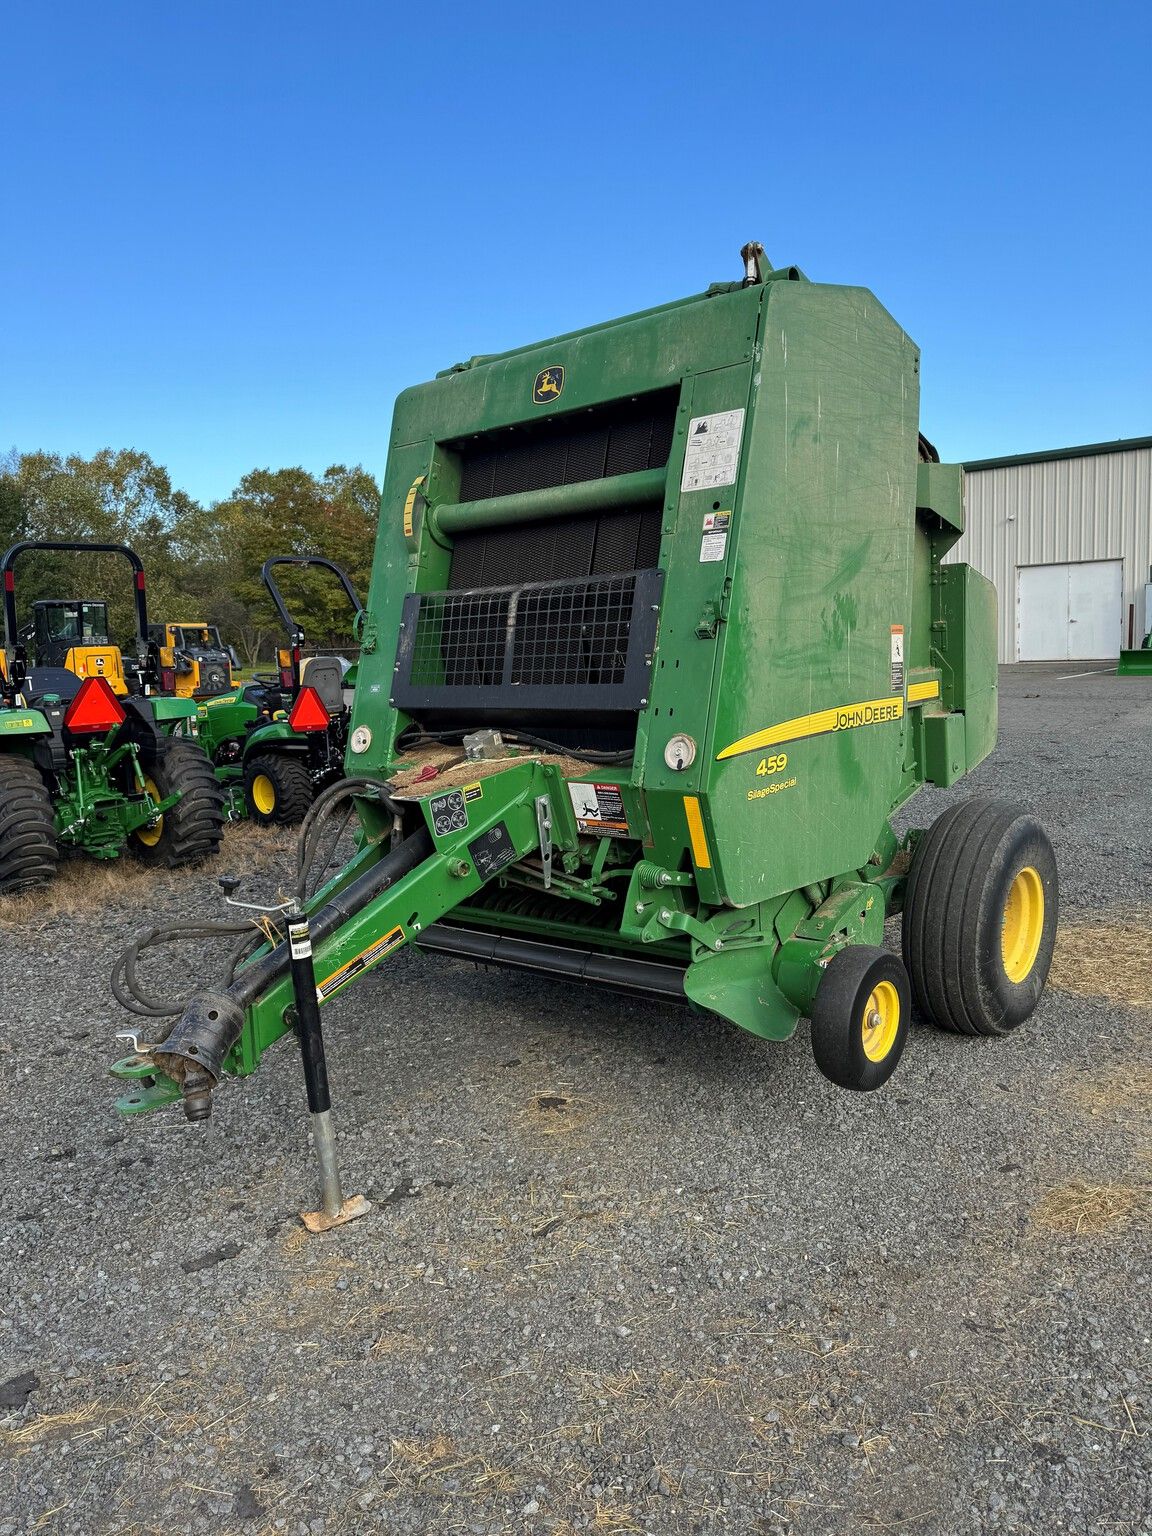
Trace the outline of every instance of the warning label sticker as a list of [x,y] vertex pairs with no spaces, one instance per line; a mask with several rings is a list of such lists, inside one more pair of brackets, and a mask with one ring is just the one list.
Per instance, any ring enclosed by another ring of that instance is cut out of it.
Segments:
[[740,409],[694,418],[690,422],[681,486],[681,492],[702,490],[735,484],[737,478],[745,410]]
[[428,809],[436,836],[444,836],[454,831],[467,829],[469,822],[467,810],[465,805],[466,791],[454,790],[429,798]]
[[890,693],[903,693],[905,684],[904,626],[894,624],[891,628],[890,675]]
[[318,1000],[323,1002],[337,990],[399,947],[404,942],[404,929],[397,925],[352,959],[339,968],[316,987]]
[[732,515],[730,510],[710,512],[704,516],[699,559],[700,563],[720,561],[724,559],[728,534]]
[[568,788],[579,830],[601,836],[629,836],[629,829],[620,786],[616,784],[569,782]]

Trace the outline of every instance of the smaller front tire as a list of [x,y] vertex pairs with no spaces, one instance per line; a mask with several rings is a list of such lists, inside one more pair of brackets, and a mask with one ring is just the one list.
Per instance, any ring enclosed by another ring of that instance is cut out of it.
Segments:
[[314,797],[314,787],[307,763],[297,756],[282,753],[259,755],[249,760],[244,769],[244,797],[249,817],[259,825],[293,825],[302,821],[310,808]]
[[811,1013],[811,1040],[816,1063],[825,1077],[844,1089],[869,1092],[882,1086],[896,1069],[906,1042],[911,1004],[911,990],[906,970],[897,956],[872,946],[850,945],[835,955],[824,970]]

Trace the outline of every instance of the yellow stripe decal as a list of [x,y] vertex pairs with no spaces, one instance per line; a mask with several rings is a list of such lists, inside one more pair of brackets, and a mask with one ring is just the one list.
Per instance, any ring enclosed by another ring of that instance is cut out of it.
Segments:
[[904,712],[904,699],[901,695],[843,705],[788,720],[740,739],[718,753],[718,761],[778,744],[842,730],[901,719]]
[[712,865],[710,853],[705,834],[699,800],[694,796],[684,796],[684,804],[694,860],[698,868],[710,869]]
[[940,684],[938,680],[910,684],[908,688],[908,702],[913,703],[939,697],[940,693]]
[[416,496],[420,486],[424,483],[425,476],[421,475],[414,481],[407,494],[404,508],[403,521],[403,529],[405,537],[412,537],[414,529],[414,507]]

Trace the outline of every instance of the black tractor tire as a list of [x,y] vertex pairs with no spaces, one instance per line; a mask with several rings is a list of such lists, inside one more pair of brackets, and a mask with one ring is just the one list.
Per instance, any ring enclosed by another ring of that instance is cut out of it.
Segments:
[[56,873],[59,853],[51,795],[34,762],[18,754],[0,754],[0,894],[12,894],[50,881]]
[[287,753],[265,753],[253,757],[246,763],[244,773],[244,797],[249,817],[260,826],[300,824],[312,805],[315,791],[308,765],[300,756]]
[[142,766],[162,799],[177,791],[182,796],[175,806],[164,812],[158,828],[134,833],[129,840],[132,853],[147,866],[172,868],[196,864],[219,853],[225,819],[225,796],[207,756],[198,744],[176,738],[164,738]]
[[1058,877],[1054,852],[1042,827],[1025,809],[1004,800],[982,797],[966,800],[945,812],[920,839],[910,867],[903,916],[903,951],[917,1009],[939,1029],[970,1036],[1006,1036],[1029,1017],[1040,1001],[1051,965],[1058,922]]
[[811,1013],[811,1043],[816,1062],[822,1073],[841,1088],[868,1092],[882,1086],[894,1072],[905,1047],[911,1010],[911,992],[906,970],[898,957],[874,946],[850,945],[830,959],[819,985]]

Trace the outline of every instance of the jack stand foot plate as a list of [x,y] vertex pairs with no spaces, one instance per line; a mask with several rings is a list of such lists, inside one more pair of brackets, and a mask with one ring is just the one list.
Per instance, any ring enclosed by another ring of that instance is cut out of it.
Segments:
[[310,1233],[319,1234],[362,1217],[372,1209],[371,1203],[362,1195],[349,1196],[344,1202],[338,1214],[332,1217],[322,1211],[304,1212],[300,1213],[301,1219],[305,1227]]

